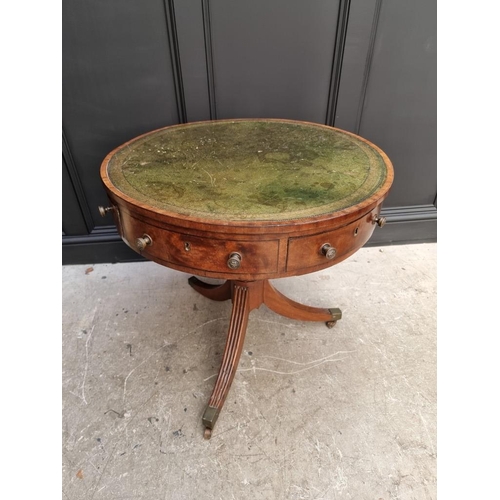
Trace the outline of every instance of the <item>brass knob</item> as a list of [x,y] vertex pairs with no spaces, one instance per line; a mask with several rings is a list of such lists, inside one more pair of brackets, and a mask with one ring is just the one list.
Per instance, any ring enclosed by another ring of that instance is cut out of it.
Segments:
[[107,207],[99,206],[98,209],[101,216],[101,217],[105,217],[107,213],[108,212],[113,210],[116,208],[113,206]]
[[238,252],[234,252],[230,254],[227,262],[227,266],[231,269],[237,269],[239,268],[241,264],[242,258],[241,254],[237,253]]
[[376,223],[379,227],[383,227],[385,225],[386,221],[386,217],[382,217],[378,214],[375,214],[373,217],[373,223]]
[[140,238],[137,238],[136,243],[137,248],[141,251],[142,251],[148,246],[152,245],[153,242],[151,237],[149,235],[145,234]]
[[329,244],[330,243],[325,243],[321,248],[322,253],[326,258],[330,260],[334,258],[336,254],[336,249]]

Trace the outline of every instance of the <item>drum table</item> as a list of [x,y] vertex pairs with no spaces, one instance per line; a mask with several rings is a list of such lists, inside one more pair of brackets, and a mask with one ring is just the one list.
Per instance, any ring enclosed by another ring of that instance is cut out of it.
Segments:
[[250,312],[263,304],[278,314],[297,320],[325,322],[331,328],[341,317],[341,310],[310,307],[289,299],[274,288],[269,279],[300,275],[320,270],[338,263],[354,253],[368,241],[376,225],[381,226],[386,222],[380,215],[381,205],[393,182],[393,170],[390,160],[377,146],[354,134],[319,124],[282,120],[259,119],[255,120],[225,120],[184,124],[159,129],[135,138],[111,152],[102,162],[101,175],[111,205],[98,208],[102,216],[111,212],[121,237],[130,247],[145,257],[165,266],[202,277],[226,279],[222,285],[208,284],[193,276],[187,281],[197,292],[212,300],[232,300],[232,309],[226,343],[218,376],[203,417],[205,437],[209,438],[227,396],[239,362]]

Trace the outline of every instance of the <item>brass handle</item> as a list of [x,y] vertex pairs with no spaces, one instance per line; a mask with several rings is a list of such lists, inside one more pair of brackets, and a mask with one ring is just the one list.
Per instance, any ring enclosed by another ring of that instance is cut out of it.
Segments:
[[234,252],[230,254],[227,262],[227,266],[231,269],[237,269],[239,268],[241,264],[242,258],[241,254],[237,253],[238,252]]
[[107,213],[108,212],[113,210],[116,208],[113,206],[107,207],[99,206],[98,209],[101,216],[101,217],[105,217]]
[[382,227],[385,225],[386,221],[386,217],[382,217],[378,214],[375,214],[373,217],[372,222],[376,224],[380,227]]
[[149,235],[145,234],[140,238],[137,238],[136,243],[137,248],[141,251],[142,251],[148,246],[152,245],[153,242],[151,237]]
[[326,244],[322,245],[321,250],[322,254],[328,259],[330,260],[334,258],[336,254],[336,249],[329,244],[330,243],[324,243]]

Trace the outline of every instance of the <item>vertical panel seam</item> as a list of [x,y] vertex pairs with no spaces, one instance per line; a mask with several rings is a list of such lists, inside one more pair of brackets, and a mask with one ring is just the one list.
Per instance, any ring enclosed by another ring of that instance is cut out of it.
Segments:
[[373,57],[376,37],[380,15],[382,0],[376,0],[376,2],[372,24],[368,49],[365,62],[365,66],[362,85],[356,118],[354,133],[359,134],[366,96]]
[[332,69],[328,99],[327,110],[325,122],[326,125],[334,126],[338,98],[340,87],[343,57],[345,46],[351,0],[340,0],[339,5],[334,48],[333,53]]
[[215,84],[214,57],[212,38],[212,28],[210,10],[210,4],[209,0],[201,0],[204,37],[207,75],[207,79],[209,102],[209,111],[211,120],[217,120],[217,115]]
[[81,210],[82,214],[88,233],[91,233],[95,226],[90,207],[83,188],[77,168],[75,163],[63,127],[62,134],[62,151],[63,157],[66,163],[67,170],[79,205]]
[[183,83],[181,62],[175,15],[174,0],[164,0],[164,4],[168,37],[170,54],[176,99],[176,103],[179,123],[187,123],[187,113],[184,89]]

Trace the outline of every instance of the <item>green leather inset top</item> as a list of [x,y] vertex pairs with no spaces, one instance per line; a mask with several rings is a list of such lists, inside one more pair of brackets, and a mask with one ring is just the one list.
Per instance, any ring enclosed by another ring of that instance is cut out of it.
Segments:
[[356,137],[335,129],[299,122],[256,120],[206,122],[162,129],[131,142],[113,155],[108,165],[108,176],[115,187],[130,197],[153,207],[188,216],[206,217],[221,220],[286,220],[327,214],[358,204],[375,193],[386,180],[387,170],[384,160],[377,150]]

